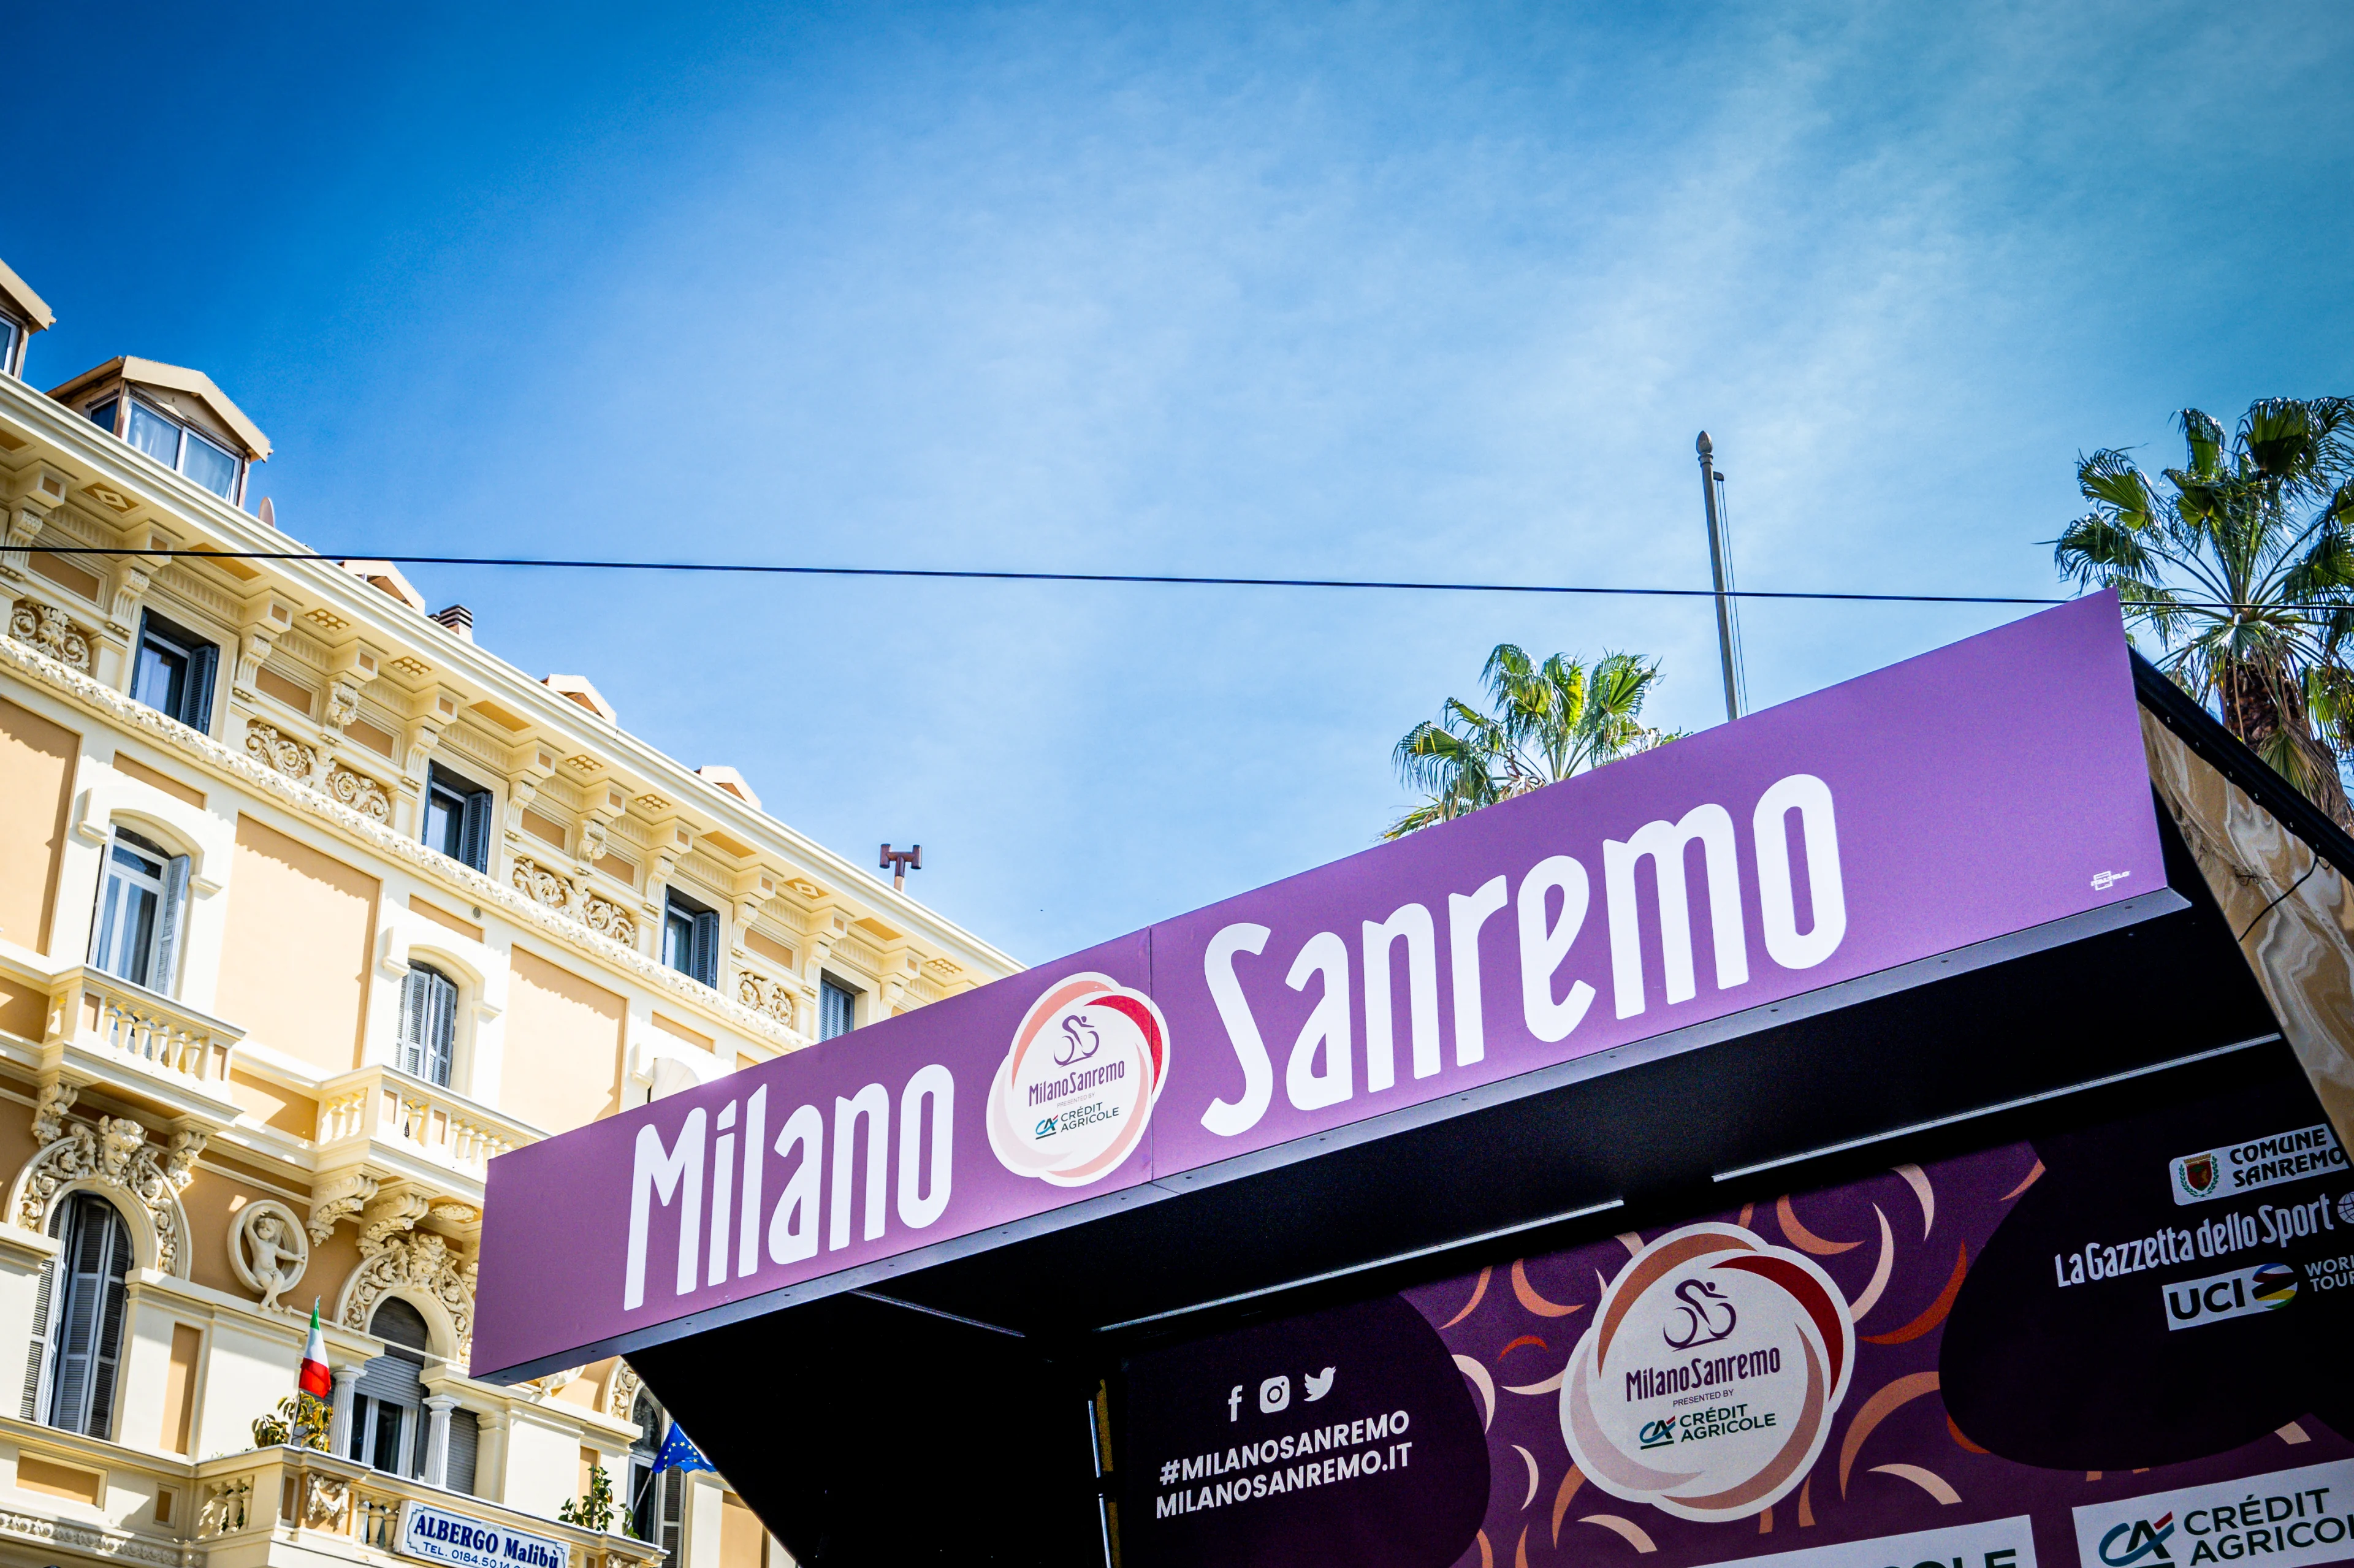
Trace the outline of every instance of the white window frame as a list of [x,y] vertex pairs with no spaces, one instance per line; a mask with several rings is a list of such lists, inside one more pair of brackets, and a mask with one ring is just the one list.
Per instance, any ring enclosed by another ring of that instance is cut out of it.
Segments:
[[[98,906],[94,912],[89,954],[91,968],[165,998],[176,995],[179,962],[186,922],[190,857],[171,851],[117,824],[111,824],[101,866]],[[110,951],[118,915],[129,899],[117,894],[120,885],[152,894],[156,901],[155,919],[136,965]],[[159,863],[146,876],[135,878],[117,863],[117,853],[130,854],[143,862]]]

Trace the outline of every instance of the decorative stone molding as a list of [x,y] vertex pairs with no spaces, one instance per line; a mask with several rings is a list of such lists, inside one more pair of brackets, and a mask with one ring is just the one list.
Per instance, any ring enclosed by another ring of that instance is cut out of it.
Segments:
[[40,651],[71,669],[89,674],[93,671],[93,631],[71,620],[63,611],[36,599],[25,599],[16,601],[10,616],[9,637]]
[[284,735],[273,726],[259,719],[249,718],[247,725],[246,750],[274,772],[291,779],[308,780],[315,768],[316,753],[313,747]]
[[372,1255],[388,1245],[395,1237],[413,1232],[416,1224],[431,1213],[432,1203],[424,1193],[406,1189],[381,1195],[367,1204],[363,1213],[359,1249],[364,1256]]
[[[743,1033],[789,1049],[804,1044],[769,1016],[746,1009],[563,911],[545,907],[523,894],[452,861],[286,776],[258,751],[249,756],[209,739],[21,642],[0,639],[0,668],[50,689],[106,722],[224,776],[275,803],[309,814],[368,852],[400,863],[406,870],[468,902],[496,907],[503,915],[631,976],[640,983],[715,1013]],[[622,925],[634,940],[635,924],[620,911]]]
[[625,1359],[618,1361],[608,1386],[605,1412],[621,1421],[632,1421],[634,1407],[643,1382]]
[[205,1143],[202,1133],[178,1133],[162,1164],[142,1125],[130,1118],[101,1118],[96,1124],[73,1123],[62,1137],[46,1146],[18,1172],[6,1211],[13,1224],[45,1234],[57,1202],[71,1190],[96,1189],[117,1196],[144,1213],[154,1237],[156,1269],[185,1278],[189,1271],[185,1242],[189,1231],[179,1196],[191,1180],[196,1158]]
[[307,1227],[313,1245],[325,1245],[338,1219],[357,1213],[376,1196],[378,1183],[373,1179],[355,1171],[314,1187]]
[[622,907],[576,885],[571,879],[520,853],[512,856],[511,879],[515,889],[538,905],[563,913],[617,945],[627,946],[635,941],[636,924]]
[[412,1232],[387,1239],[355,1268],[345,1286],[337,1308],[336,1319],[350,1330],[365,1333],[376,1305],[385,1296],[408,1290],[422,1293],[439,1305],[451,1320],[456,1360],[462,1363],[470,1358],[475,1264],[461,1261],[447,1239],[431,1232]]
[[287,1205],[272,1200],[260,1200],[243,1208],[230,1224],[227,1241],[232,1273],[248,1288],[257,1293],[264,1311],[282,1310],[279,1297],[299,1282],[307,1267],[311,1247],[302,1224]]
[[309,1529],[342,1529],[351,1496],[349,1479],[313,1471],[305,1471],[302,1502],[303,1523]]
[[378,823],[389,821],[391,802],[386,787],[336,761],[333,764],[324,781],[325,791],[334,800]]
[[748,969],[739,971],[737,978],[738,1001],[748,1009],[771,1016],[789,1026],[792,1023],[794,1009],[793,991],[786,982]]
[[78,1099],[79,1087],[73,1084],[53,1079],[43,1084],[35,1111],[32,1126],[37,1146],[47,1146],[65,1136],[64,1117]]
[[158,1568],[177,1568],[181,1561],[180,1548],[169,1542],[146,1540],[126,1531],[0,1509],[0,1534],[52,1543],[100,1557],[154,1564]]

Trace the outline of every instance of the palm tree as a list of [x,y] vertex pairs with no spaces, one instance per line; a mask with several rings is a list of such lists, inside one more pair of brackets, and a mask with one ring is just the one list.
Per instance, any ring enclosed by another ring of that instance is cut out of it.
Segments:
[[1448,699],[1437,719],[1419,723],[1398,742],[1393,755],[1402,780],[1426,797],[1384,832],[1393,839],[1671,740],[1681,734],[1648,728],[1640,721],[1640,709],[1660,678],[1658,664],[1628,653],[1609,653],[1587,665],[1559,652],[1538,665],[1519,647],[1506,642],[1494,648],[1481,672],[1493,712],[1485,712],[1459,699]]
[[2106,449],[2078,461],[2078,483],[2094,510],[2067,525],[2055,544],[2058,569],[2075,582],[2115,588],[2130,621],[2157,634],[2162,668],[2279,773],[2351,832],[2354,824],[2338,764],[2354,744],[2354,398],[2269,398],[2252,403],[2228,442],[2219,421],[2194,408],[2178,416],[2189,449],[2186,467],[2163,471],[2162,494],[2125,452]]

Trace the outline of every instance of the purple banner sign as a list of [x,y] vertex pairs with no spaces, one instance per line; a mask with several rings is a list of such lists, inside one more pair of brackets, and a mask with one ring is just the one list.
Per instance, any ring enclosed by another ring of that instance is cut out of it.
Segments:
[[2165,879],[2125,642],[2113,598],[2083,600],[1334,863],[501,1158],[491,1168],[473,1351],[482,1375],[525,1376],[978,1250],[1023,1226],[1072,1224],[1113,1208],[1810,1012],[2176,907]]

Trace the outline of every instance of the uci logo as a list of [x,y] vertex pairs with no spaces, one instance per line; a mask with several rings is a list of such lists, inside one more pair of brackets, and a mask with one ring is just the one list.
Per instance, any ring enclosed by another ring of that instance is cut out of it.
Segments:
[[1672,1418],[1650,1421],[1643,1425],[1638,1434],[1638,1447],[1645,1449],[1671,1446],[1674,1441],[1674,1425]]
[[2098,1545],[2099,1558],[2109,1568],[2128,1568],[2146,1560],[2173,1562],[2164,1544],[2175,1531],[2171,1511],[2154,1521],[2136,1520],[2115,1526],[2104,1536]]

